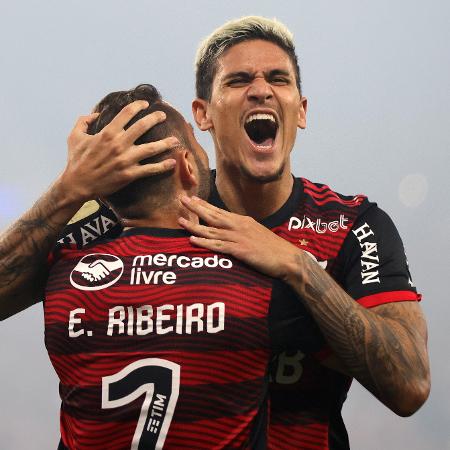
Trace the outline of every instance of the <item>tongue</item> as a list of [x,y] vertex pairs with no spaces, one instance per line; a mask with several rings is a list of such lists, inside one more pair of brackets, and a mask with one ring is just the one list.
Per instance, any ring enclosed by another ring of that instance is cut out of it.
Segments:
[[266,139],[260,142],[257,142],[253,141],[256,146],[261,147],[270,147],[273,145],[274,141],[274,139],[272,138],[266,138]]

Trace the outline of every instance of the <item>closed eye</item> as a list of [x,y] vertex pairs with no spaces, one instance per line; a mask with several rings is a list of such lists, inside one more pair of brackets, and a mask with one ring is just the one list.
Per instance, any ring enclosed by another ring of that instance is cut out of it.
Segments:
[[273,77],[270,79],[270,83],[275,85],[276,86],[283,86],[291,83],[291,79],[289,77],[279,76],[275,76],[277,77]]
[[282,77],[276,77],[271,80],[271,84],[278,85],[286,85],[290,84],[290,80],[288,78]]
[[225,79],[225,84],[226,86],[235,87],[241,87],[245,86],[250,82],[251,82],[252,77],[249,73],[243,72],[233,72],[235,73],[230,73]]
[[278,70],[276,70],[271,71],[268,75],[268,79],[270,83],[279,86],[285,85],[289,85],[291,82],[291,77],[289,73],[283,70],[276,69]]
[[239,87],[247,85],[250,81],[248,78],[235,78],[230,80],[226,83],[228,86],[235,87]]

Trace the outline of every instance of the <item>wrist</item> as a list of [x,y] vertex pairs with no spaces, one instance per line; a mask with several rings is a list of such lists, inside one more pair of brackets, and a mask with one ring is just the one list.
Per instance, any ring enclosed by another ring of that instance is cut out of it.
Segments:
[[300,283],[304,278],[305,263],[304,258],[308,256],[303,250],[296,248],[285,260],[281,267],[282,275],[281,277],[283,281],[291,287],[291,288],[296,289]]
[[77,188],[70,180],[66,173],[62,173],[51,186],[50,189],[54,203],[55,208],[62,209],[72,210],[75,212],[88,200],[92,199],[87,190]]
[[59,200],[63,206],[79,205],[80,207],[85,202],[93,199],[94,196],[91,192],[88,186],[81,185],[71,174],[64,170],[55,181],[52,186]]

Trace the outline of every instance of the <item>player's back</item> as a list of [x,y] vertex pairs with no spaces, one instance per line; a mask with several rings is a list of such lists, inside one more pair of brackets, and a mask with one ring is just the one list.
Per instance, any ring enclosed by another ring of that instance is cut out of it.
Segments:
[[60,379],[62,440],[69,449],[122,449],[159,448],[172,449],[257,448],[256,437],[264,441],[266,424],[265,409],[267,363],[269,358],[268,313],[272,294],[272,280],[256,273],[234,259],[191,246],[187,235],[182,230],[134,229],[126,232],[119,238],[80,250],[63,250],[51,269],[45,300],[46,347]]

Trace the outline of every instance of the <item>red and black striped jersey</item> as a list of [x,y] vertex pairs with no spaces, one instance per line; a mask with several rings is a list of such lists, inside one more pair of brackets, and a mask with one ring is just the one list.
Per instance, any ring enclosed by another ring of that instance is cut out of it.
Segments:
[[[402,243],[395,226],[387,215],[363,195],[344,196],[335,192],[325,185],[313,183],[305,179],[296,178],[291,196],[280,210],[261,222],[275,233],[307,252],[357,301],[367,308],[389,302],[417,300],[421,299],[412,283]],[[326,348],[316,355],[307,354],[300,348],[283,352],[274,358],[271,372],[269,448],[275,450],[307,449],[316,450],[340,450],[349,448],[348,438],[341,414],[341,409],[352,380],[320,364],[321,355],[327,352]],[[213,195],[213,203],[220,207],[226,208],[216,191]]]
[[[371,307],[390,302],[420,300],[411,279],[401,239],[392,221],[376,204],[369,201],[364,195],[346,196],[337,193],[325,185],[311,182],[302,178],[295,178],[292,193],[284,205],[275,213],[261,222],[280,236],[307,252],[362,306]],[[291,304],[278,302],[279,309],[272,305],[269,323],[271,333],[285,349],[273,358],[271,366],[269,448],[276,450],[304,449],[339,450],[349,448],[347,433],[342,420],[341,409],[352,380],[326,368],[320,364],[321,353],[310,354],[320,347],[321,337],[312,320],[308,320],[306,311],[301,318],[302,325],[295,328],[271,326],[278,318],[285,319],[296,314],[296,303]],[[58,243],[75,243],[80,247],[104,234],[114,235],[119,231],[110,210],[102,204],[98,211],[66,229]],[[214,205],[227,209],[215,189],[209,200]]]
[[[118,238],[82,248],[63,249],[55,259],[49,275],[44,304],[45,322],[45,342],[52,363],[60,379],[62,448],[77,449],[182,449],[266,448],[268,364],[272,350],[287,347],[280,329],[301,328],[304,311],[298,298],[278,281],[257,273],[235,259],[192,246],[184,230],[134,229],[125,232]],[[273,308],[276,319],[269,319],[269,313]]]

